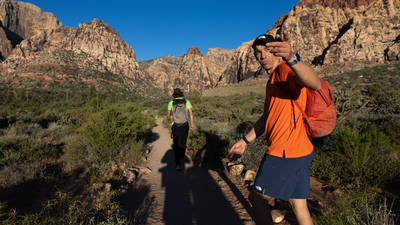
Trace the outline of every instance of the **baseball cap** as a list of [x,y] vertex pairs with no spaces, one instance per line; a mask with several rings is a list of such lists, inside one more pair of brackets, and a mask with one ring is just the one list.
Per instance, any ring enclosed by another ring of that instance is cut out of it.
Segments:
[[181,89],[177,88],[174,89],[174,94],[182,93]]
[[262,34],[263,35],[259,35],[254,41],[252,45],[253,50],[254,49],[256,45],[265,45],[265,44],[270,42],[274,42],[276,41],[274,37],[272,35]]

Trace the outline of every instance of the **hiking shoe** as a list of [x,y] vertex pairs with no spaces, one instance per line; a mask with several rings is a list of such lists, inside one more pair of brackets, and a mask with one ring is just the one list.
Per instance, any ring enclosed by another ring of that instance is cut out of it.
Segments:
[[177,165],[175,169],[176,171],[180,171],[181,169],[180,165]]

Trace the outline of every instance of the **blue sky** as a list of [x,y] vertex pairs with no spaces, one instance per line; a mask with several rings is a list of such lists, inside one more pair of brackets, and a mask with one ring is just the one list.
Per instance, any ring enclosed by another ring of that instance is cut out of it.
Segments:
[[136,60],[147,60],[168,55],[183,56],[191,46],[197,46],[204,56],[210,48],[216,48],[235,49],[245,42],[255,39],[258,35],[266,32],[282,14],[289,13],[298,0],[264,1],[239,1],[233,0],[229,1],[223,0],[181,1],[171,0],[167,1],[155,0],[120,0],[112,1],[96,0],[71,0],[67,1],[43,0],[23,0],[23,2],[29,2],[41,8],[43,12],[49,12],[54,14],[64,26],[77,27],[81,23],[90,22],[95,18],[102,20],[112,27],[120,34],[121,38],[135,50]]

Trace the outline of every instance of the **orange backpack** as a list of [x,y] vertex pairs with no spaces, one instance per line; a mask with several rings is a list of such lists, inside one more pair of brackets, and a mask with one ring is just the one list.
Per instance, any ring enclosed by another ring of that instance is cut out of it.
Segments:
[[301,112],[303,116],[307,133],[309,137],[316,138],[325,136],[331,133],[335,127],[336,119],[337,115],[336,110],[334,106],[334,96],[332,88],[327,82],[321,79],[321,89],[317,91],[307,89],[307,101],[305,110],[304,112],[298,103],[293,97],[286,86],[282,85],[280,77],[279,70],[277,70],[277,76],[278,84],[283,92],[288,93],[292,101],[298,108]]

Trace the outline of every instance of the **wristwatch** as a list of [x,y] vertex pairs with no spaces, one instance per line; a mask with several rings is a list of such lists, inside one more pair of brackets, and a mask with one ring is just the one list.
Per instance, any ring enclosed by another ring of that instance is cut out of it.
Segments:
[[287,63],[287,65],[289,65],[291,67],[298,63],[300,61],[300,57],[298,53],[294,53],[294,59],[291,63]]

